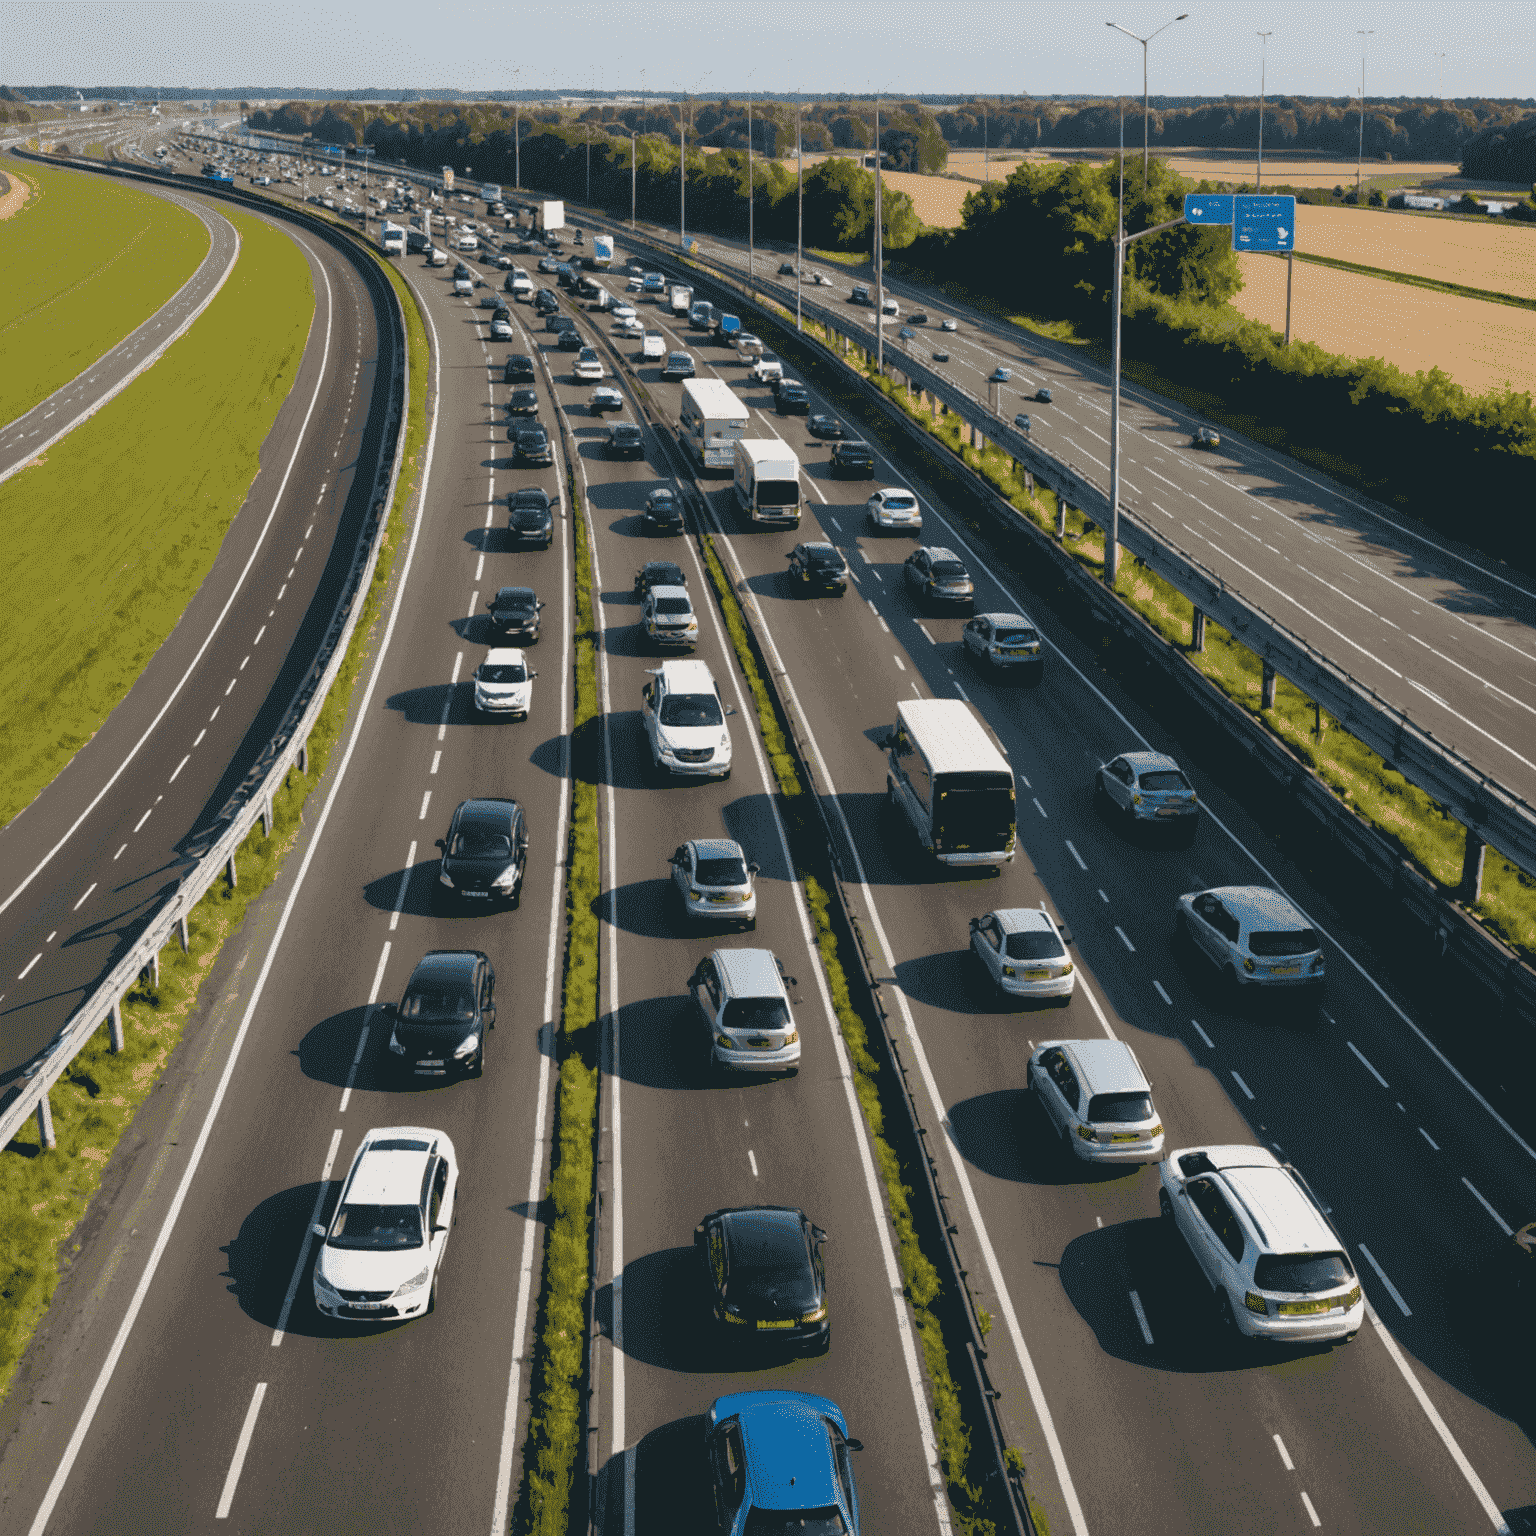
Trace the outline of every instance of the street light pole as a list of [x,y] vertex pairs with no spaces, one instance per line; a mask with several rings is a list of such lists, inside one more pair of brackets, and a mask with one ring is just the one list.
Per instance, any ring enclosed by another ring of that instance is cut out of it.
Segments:
[[1443,61],[1446,56],[1445,52],[1437,52],[1435,56],[1437,60],[1437,99],[1443,100]]
[[631,165],[632,195],[631,224],[632,231],[636,226],[636,147],[637,137],[636,132],[632,130],[631,137],[632,144]]
[[1261,38],[1261,92],[1258,131],[1258,161],[1255,193],[1261,192],[1262,186],[1263,119],[1264,113],[1267,54],[1267,39],[1273,31],[1261,31],[1257,33]]
[[1361,90],[1359,128],[1359,139],[1357,157],[1357,207],[1361,201],[1363,172],[1363,133],[1365,97],[1366,45],[1364,39],[1373,34],[1373,29],[1357,29],[1357,34],[1362,37]]
[[590,121],[587,125],[586,158],[586,204],[589,210],[591,206],[590,187],[590,162],[591,140],[591,126]]
[[874,243],[874,254],[877,294],[877,311],[875,324],[877,364],[877,373],[883,377],[883,206],[882,173],[880,145],[880,100],[877,96],[875,107],[875,137],[874,148],[876,164],[876,201]]
[[801,306],[801,291],[803,260],[803,148],[801,126],[801,103],[797,99],[796,118],[797,148],[797,247],[796,270],[796,311],[797,331],[803,329]]
[[685,90],[680,111],[680,206],[679,210],[680,228],[680,248],[685,247],[686,236],[685,229],[686,156],[686,116],[687,94]]
[[1149,96],[1148,73],[1148,46],[1151,40],[1177,22],[1188,19],[1188,12],[1176,17],[1144,38],[1113,22],[1106,22],[1107,26],[1131,37],[1143,46],[1144,62],[1144,114],[1143,135],[1144,139],[1143,168],[1143,191],[1145,196],[1148,179],[1149,151]]
[[750,97],[747,104],[748,110],[748,187],[749,219],[749,291],[755,299],[755,194],[753,144],[753,122],[752,103]]

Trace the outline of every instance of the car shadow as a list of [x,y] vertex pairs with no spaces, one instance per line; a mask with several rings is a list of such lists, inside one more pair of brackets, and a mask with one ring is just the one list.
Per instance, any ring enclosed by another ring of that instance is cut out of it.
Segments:
[[968,1162],[991,1177],[1040,1186],[1096,1185],[1135,1175],[1141,1164],[1091,1164],[1078,1159],[1063,1143],[1031,1094],[1021,1086],[979,1094],[950,1106],[947,1119],[950,1138]]
[[778,1074],[739,1074],[727,1078],[717,1073],[707,1060],[705,1031],[685,986],[686,966],[679,966],[679,991],[623,1005],[618,1068],[622,1080],[642,1087],[692,1091],[742,1089],[763,1086],[782,1091],[784,1085]]
[[609,523],[609,531],[626,538],[649,538],[643,513],[631,512],[626,515],[616,518]]
[[[436,872],[440,861],[433,857],[420,860],[407,870],[397,870],[369,881],[364,887],[364,899],[376,910],[394,913],[397,901],[402,915],[423,917],[432,915],[433,894],[437,888]],[[401,892],[402,875],[405,880],[403,899]]]
[[386,701],[386,708],[399,711],[410,724],[437,725],[444,720],[444,705],[448,706],[447,720],[449,724],[461,725],[474,723],[477,717],[473,702],[473,689],[470,683],[449,684],[445,682],[404,690],[390,696]]
[[649,640],[639,619],[639,608],[637,604],[615,621],[609,621],[605,629],[604,647],[609,656],[636,659],[648,659],[655,665],[659,665],[664,656]]
[[669,939],[690,937],[674,881],[669,876],[654,879],[633,881],[597,897],[592,903],[592,911],[603,921],[608,921],[610,911],[614,912],[614,924],[624,932],[641,938]]
[[[628,1359],[667,1370],[692,1373],[717,1373],[746,1366],[745,1360],[738,1367],[721,1348],[720,1330],[711,1315],[709,1290],[696,1250],[690,1244],[650,1253],[628,1261],[623,1270],[623,1353]],[[598,1310],[611,1312],[611,1287],[604,1286],[597,1297]]]
[[671,1421],[646,1434],[639,1443],[606,1464],[600,1486],[605,1536],[620,1536],[625,1530],[625,1485],[629,1478],[625,1458],[634,1457],[633,1536],[673,1536],[676,1531],[703,1531],[716,1529],[716,1516],[704,1443],[704,1419],[702,1414]]

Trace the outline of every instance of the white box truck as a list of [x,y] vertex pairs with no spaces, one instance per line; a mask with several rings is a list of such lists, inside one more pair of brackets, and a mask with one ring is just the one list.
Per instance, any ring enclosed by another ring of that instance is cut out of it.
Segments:
[[796,527],[800,522],[801,502],[798,459],[793,450],[779,438],[759,439],[742,438],[734,444],[734,485],[739,506],[756,523]]
[[750,419],[749,410],[722,379],[696,378],[684,381],[679,421],[681,435],[695,462],[704,472],[731,473],[735,463],[735,444],[745,436]]
[[433,246],[428,257],[429,266],[440,267],[447,265],[449,258],[448,252],[438,247]]
[[556,200],[539,202],[535,208],[535,228],[542,233],[563,229],[565,225],[565,217],[563,201]]
[[404,256],[406,232],[402,226],[385,220],[382,226],[381,239],[382,247],[386,255]]
[[891,802],[899,806],[925,848],[946,866],[995,866],[1012,861],[1016,839],[1016,791],[1012,769],[970,704],[959,699],[900,699],[895,726],[878,743],[887,753],[887,787]]
[[679,319],[687,319],[693,300],[693,289],[685,285],[671,285],[669,292],[669,305],[672,315]]

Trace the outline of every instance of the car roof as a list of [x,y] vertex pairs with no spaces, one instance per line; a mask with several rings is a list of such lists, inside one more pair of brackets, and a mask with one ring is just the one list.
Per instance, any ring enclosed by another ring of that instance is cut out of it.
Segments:
[[658,584],[651,586],[649,593],[650,597],[680,597],[686,601],[691,601],[686,587],[673,584]]
[[550,498],[547,492],[542,487],[534,486],[522,486],[510,493],[509,501],[515,504],[520,500],[537,501],[546,507],[550,505]]
[[818,1400],[804,1394],[772,1394],[780,1401],[752,1403],[739,1411],[747,1468],[749,1496],[753,1507],[770,1510],[820,1508],[840,1504],[829,1434]]
[[[462,802],[455,812],[455,818],[460,824],[467,823],[502,825],[516,809],[516,802],[509,798],[476,797]],[[472,953],[467,951],[447,953]]]
[[697,858],[745,858],[744,852],[739,843],[728,839],[713,838],[689,840]]
[[526,656],[523,649],[512,647],[493,647],[487,650],[482,664],[499,665],[526,665]]
[[714,679],[706,662],[696,659],[678,659],[663,662],[657,670],[669,692],[696,692],[715,691]]
[[990,612],[977,616],[991,622],[995,628],[1013,625],[1019,625],[1027,627],[1034,627],[1033,621],[1023,614],[1016,612]]
[[639,429],[636,423],[626,420],[611,423],[609,429],[610,435],[615,435],[622,431],[627,431],[639,434]]
[[1150,1092],[1150,1086],[1129,1045],[1119,1039],[1078,1039],[1042,1042],[1041,1051],[1051,1046],[1060,1046],[1068,1051],[1083,1083],[1090,1096],[1101,1093]]
[[1043,909],[1036,907],[996,909],[991,915],[997,919],[1001,931],[1005,934],[1028,932],[1053,932],[1057,931],[1051,918]]
[[1283,1167],[1246,1167],[1222,1172],[1222,1180],[1245,1207],[1261,1247],[1271,1252],[1339,1251],[1342,1245],[1337,1235],[1290,1170]]
[[495,600],[499,603],[504,602],[511,603],[526,599],[535,600],[535,594],[532,588],[517,586],[506,586],[499,589]]
[[[403,1127],[370,1132],[347,1190],[348,1204],[372,1205],[415,1204],[421,1199],[423,1177],[427,1162],[438,1139],[438,1133]],[[420,1149],[403,1150],[390,1147],[376,1149],[379,1142],[421,1143]]]
[[783,997],[784,986],[773,952],[767,949],[719,949],[713,955],[729,994],[733,997]]
[[1263,886],[1226,886],[1213,888],[1208,893],[1218,896],[1227,910],[1239,919],[1245,931],[1289,931],[1313,926],[1289,899],[1279,892]]
[[751,1245],[759,1249],[765,1242],[782,1248],[787,1256],[805,1257],[804,1216],[797,1208],[765,1206],[722,1211],[720,1215],[720,1223],[726,1234],[728,1247]]
[[434,950],[424,954],[413,969],[407,986],[407,990],[418,981],[467,980],[471,978],[478,962],[485,958],[481,952],[472,950]]
[[934,560],[952,560],[963,565],[963,563],[955,553],[946,547],[940,546],[925,546],[924,551]]
[[835,545],[828,541],[805,541],[801,547],[808,552],[816,551],[820,552],[824,551],[841,556]]
[[1168,755],[1152,751],[1136,751],[1119,754],[1121,758],[1139,774],[1154,771],[1181,771],[1176,761]]

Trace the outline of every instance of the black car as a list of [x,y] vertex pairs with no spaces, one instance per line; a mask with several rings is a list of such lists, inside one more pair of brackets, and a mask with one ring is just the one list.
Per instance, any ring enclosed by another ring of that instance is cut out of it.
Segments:
[[681,533],[684,529],[684,509],[681,501],[670,488],[660,487],[647,496],[644,512],[644,526],[648,532],[663,533]]
[[508,430],[515,445],[515,463],[547,466],[553,463],[552,445],[547,430],[540,424],[514,423]]
[[974,584],[963,563],[946,547],[920,547],[910,555],[904,565],[904,574],[908,588],[922,601],[935,605],[952,605],[968,611],[974,609]]
[[[495,1022],[494,972],[487,955],[477,950],[440,950],[426,953],[412,972],[400,1004],[390,1008],[391,1028],[387,1047],[391,1058],[401,1071],[420,1077],[446,1077],[451,1070],[479,1078],[484,1070],[486,1035]],[[514,805],[510,802],[465,802],[469,805]],[[447,891],[440,882],[436,890]]]
[[1050,388],[1039,388],[1033,398],[1040,403],[1051,403],[1052,395]]
[[513,354],[507,358],[504,373],[504,383],[533,382],[536,376],[533,361],[527,355]]
[[1030,416],[1025,413],[1017,413],[1013,419],[1013,425],[1019,430],[1027,434],[1031,431],[1032,424]]
[[1200,427],[1194,432],[1190,446],[1203,449],[1214,449],[1220,446],[1221,438],[1215,430],[1208,427]]
[[563,329],[559,332],[558,343],[558,350],[565,352],[578,352],[583,349],[584,344],[580,334],[573,326],[568,329]]
[[456,280],[460,278],[473,278],[473,274],[470,268],[461,260],[456,263],[453,275]]
[[808,427],[813,436],[820,438],[843,439],[846,435],[846,431],[839,419],[829,414],[820,413],[809,416]]
[[562,262],[557,264],[555,271],[558,285],[563,288],[569,288],[575,285],[577,278],[576,269],[569,263]]
[[950,360],[950,355],[947,350],[939,349],[932,352],[932,360],[937,363],[948,363]]
[[512,416],[536,416],[539,408],[539,399],[536,389],[526,387],[513,390],[509,399],[508,410]]
[[519,640],[529,644],[537,643],[539,636],[540,612],[544,605],[529,587],[502,587],[487,604],[493,626],[501,636],[511,640]]
[[662,377],[669,380],[691,378],[695,376],[695,366],[690,354],[685,351],[674,351],[669,353],[662,372]]
[[845,440],[834,445],[830,459],[830,467],[833,478],[848,477],[866,479],[873,478],[875,469],[874,452],[868,443],[858,440]]
[[463,901],[504,902],[514,907],[519,904],[529,839],[524,814],[517,801],[507,798],[474,798],[461,803],[454,812],[446,838],[436,844],[442,855],[437,891],[445,904]]
[[909,323],[916,325],[928,324],[929,319],[927,313],[922,310],[916,310],[909,315]]
[[557,333],[562,331],[575,329],[575,320],[570,316],[561,314],[552,309],[545,319],[545,331],[551,333]]
[[795,275],[795,269],[793,264],[788,262],[782,262],[777,269],[777,275]]
[[617,422],[609,425],[606,446],[607,457],[614,458],[626,457],[637,458],[644,456],[644,443],[643,434],[637,424],[630,422]]
[[788,555],[790,580],[795,589],[802,592],[829,591],[841,596],[845,593],[849,576],[847,564],[839,550],[830,543],[822,542],[799,543]]
[[631,257],[626,261],[624,270],[628,273],[635,275],[642,275],[645,270],[645,265],[638,257]]
[[717,1211],[705,1217],[695,1229],[695,1244],[706,1272],[714,1317],[723,1335],[749,1340],[762,1340],[800,1352],[824,1353],[831,1344],[823,1250],[827,1235],[800,1210],[788,1207],[764,1206]]
[[783,416],[792,414],[809,415],[810,397],[805,385],[797,381],[787,380],[782,382],[775,392],[777,414]]
[[686,586],[688,578],[676,562],[661,560],[646,562],[636,573],[633,590],[636,597],[642,599],[653,586]]
[[537,270],[541,273],[546,274],[555,273],[559,264],[557,258],[551,255],[545,255],[540,258],[537,265]]
[[553,517],[550,499],[547,493],[539,487],[524,487],[512,493],[509,499],[509,531],[514,541],[547,549],[551,546],[553,534]]
[[547,316],[557,313],[559,309],[559,302],[557,296],[551,291],[547,289],[537,289],[533,303],[533,307],[536,313]]

